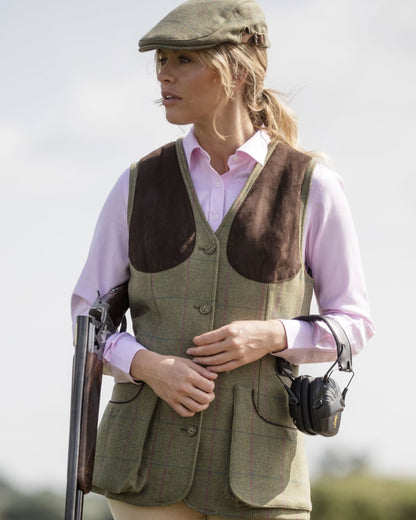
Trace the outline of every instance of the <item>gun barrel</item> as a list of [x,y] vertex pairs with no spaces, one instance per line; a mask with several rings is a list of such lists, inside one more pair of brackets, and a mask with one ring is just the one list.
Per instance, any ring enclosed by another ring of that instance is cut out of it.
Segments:
[[84,380],[85,376],[86,356],[89,345],[94,339],[94,327],[89,316],[77,316],[76,329],[75,352],[73,361],[72,382],[70,424],[68,456],[66,500],[65,507],[65,520],[77,520],[82,518],[82,513],[83,493],[78,486],[78,472],[79,452],[81,433],[81,420]]

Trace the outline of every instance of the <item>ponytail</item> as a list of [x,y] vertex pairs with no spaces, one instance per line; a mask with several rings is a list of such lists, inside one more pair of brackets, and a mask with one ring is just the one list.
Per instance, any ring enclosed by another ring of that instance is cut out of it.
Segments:
[[262,128],[266,129],[271,138],[285,142],[296,149],[297,146],[298,133],[297,130],[297,120],[295,115],[288,105],[279,98],[280,94],[278,92],[268,89],[263,89],[257,110],[249,110],[250,117],[252,121],[253,125],[256,130]]
[[255,130],[265,129],[273,140],[283,141],[298,150],[297,131],[297,120],[296,116],[289,106],[282,99],[282,95],[276,91],[264,88],[264,81],[267,69],[267,49],[248,44],[235,45],[226,43],[216,47],[200,50],[199,55],[201,62],[208,67],[217,71],[221,79],[225,94],[226,102],[233,97],[233,90],[234,80],[244,74],[246,78],[244,84],[243,101],[248,110],[251,121]]

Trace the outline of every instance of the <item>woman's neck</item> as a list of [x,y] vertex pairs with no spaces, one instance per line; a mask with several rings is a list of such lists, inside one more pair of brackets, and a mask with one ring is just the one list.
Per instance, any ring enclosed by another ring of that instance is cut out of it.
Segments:
[[194,124],[194,129],[195,135],[201,147],[207,152],[210,157],[210,165],[221,175],[229,171],[228,160],[231,155],[251,137],[254,135],[255,131],[248,114],[247,110],[239,108],[237,103],[233,110],[225,111],[215,120],[215,128],[220,135],[224,136],[225,140],[221,139],[215,132],[213,124],[209,125]]

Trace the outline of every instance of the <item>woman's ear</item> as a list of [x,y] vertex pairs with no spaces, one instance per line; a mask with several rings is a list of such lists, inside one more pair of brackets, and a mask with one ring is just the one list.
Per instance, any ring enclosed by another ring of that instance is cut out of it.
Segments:
[[248,74],[246,70],[241,70],[234,74],[233,77],[233,81],[232,96],[234,99],[241,98],[243,92],[243,88],[245,83],[247,79]]
[[236,72],[233,76],[233,86],[236,88],[240,88],[246,82],[248,74],[249,73],[245,70],[240,69],[240,70]]

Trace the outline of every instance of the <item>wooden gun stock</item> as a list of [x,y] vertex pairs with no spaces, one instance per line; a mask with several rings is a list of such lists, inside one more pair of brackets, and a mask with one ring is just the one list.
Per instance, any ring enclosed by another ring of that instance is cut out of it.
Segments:
[[78,487],[86,494],[90,492],[92,485],[92,480],[94,464],[99,409],[101,389],[103,369],[103,364],[96,354],[88,352],[86,356],[84,386],[81,419],[80,441],[78,467]]
[[83,495],[90,492],[92,484],[98,419],[103,369],[102,352],[102,346],[97,337],[101,330],[99,326],[109,317],[113,332],[118,328],[129,306],[127,286],[127,282],[114,288],[105,295],[99,297],[91,309],[89,316],[78,316],[73,372],[71,403],[71,414],[69,444],[67,487],[65,511],[65,520],[77,520],[82,518]]

